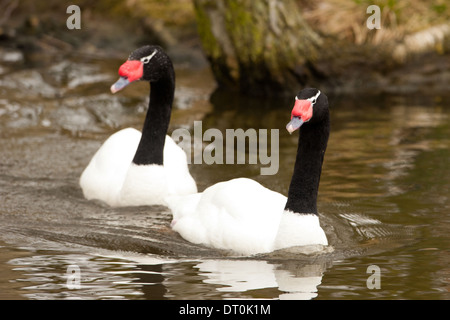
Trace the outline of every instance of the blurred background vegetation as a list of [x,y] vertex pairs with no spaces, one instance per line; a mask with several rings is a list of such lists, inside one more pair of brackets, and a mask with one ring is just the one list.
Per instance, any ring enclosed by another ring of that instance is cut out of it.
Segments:
[[[210,65],[219,85],[249,93],[261,94],[273,91],[277,94],[301,85],[319,85],[342,91],[361,90],[402,90],[406,92],[423,89],[446,92],[450,78],[450,5],[448,0],[291,0],[287,1],[273,0],[256,1],[242,0],[149,0],[75,1],[55,0],[43,1],[21,0],[0,0],[0,46],[19,48],[26,54],[36,51],[43,51],[52,54],[79,54],[114,57],[123,57],[139,45],[153,43],[162,45],[176,61],[195,67]],[[67,7],[76,3],[81,9],[81,30],[66,29]],[[368,30],[366,21],[370,14],[366,13],[367,7],[374,4],[381,8],[381,29]]]

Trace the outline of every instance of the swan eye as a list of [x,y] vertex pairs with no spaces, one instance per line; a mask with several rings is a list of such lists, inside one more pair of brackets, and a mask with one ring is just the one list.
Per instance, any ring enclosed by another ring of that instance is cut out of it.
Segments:
[[147,64],[153,57],[157,52],[157,50],[154,50],[154,52],[148,56],[144,57],[143,56],[140,60],[143,64]]

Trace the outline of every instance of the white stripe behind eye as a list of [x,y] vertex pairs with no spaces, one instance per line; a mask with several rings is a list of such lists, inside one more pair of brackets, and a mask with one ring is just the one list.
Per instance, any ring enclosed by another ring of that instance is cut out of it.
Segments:
[[313,97],[306,99],[309,101],[314,105],[316,103],[317,99],[319,96],[321,92],[320,91],[319,89],[318,92],[314,97]]
[[153,57],[157,52],[156,48],[153,53],[148,56],[141,58],[140,61],[145,64],[147,64]]

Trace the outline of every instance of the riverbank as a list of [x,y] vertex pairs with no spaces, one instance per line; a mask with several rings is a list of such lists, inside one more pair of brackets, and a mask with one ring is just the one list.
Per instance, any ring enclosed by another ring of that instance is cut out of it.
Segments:
[[[390,5],[382,5],[382,24],[380,30],[369,30],[365,25],[365,19],[370,16],[361,9],[368,4],[363,1],[339,7],[342,1],[334,0],[315,2],[303,0],[299,1],[304,18],[323,40],[317,59],[308,63],[310,77],[306,84],[310,86],[316,86],[339,93],[365,92],[376,93],[447,93],[450,80],[450,26],[445,22],[449,10],[444,2],[435,0],[429,10],[422,1],[413,1],[408,8],[402,0]],[[67,29],[66,22],[71,14],[65,12],[71,1],[54,1],[39,3],[28,0],[23,1],[11,0],[1,4],[4,12],[0,19],[0,47],[22,51],[24,65],[38,51],[40,60],[44,52],[52,60],[55,56],[78,55],[121,58],[137,46],[148,43],[159,44],[167,50],[176,64],[194,69],[209,67],[206,59],[198,33],[194,6],[191,0],[150,1],[98,1],[93,4],[87,1],[78,1],[81,12],[81,28],[73,30]],[[414,16],[414,12],[421,13],[421,20]],[[408,14],[412,19],[405,19]]]

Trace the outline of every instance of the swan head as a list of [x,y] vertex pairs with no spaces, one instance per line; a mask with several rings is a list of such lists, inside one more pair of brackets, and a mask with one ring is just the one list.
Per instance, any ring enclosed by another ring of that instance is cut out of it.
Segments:
[[328,113],[328,100],[325,94],[324,94],[319,90],[315,88],[306,88],[298,93],[295,98],[295,103],[291,113],[291,120],[286,126],[287,131],[291,133],[300,128],[304,123],[310,122],[317,122],[321,121],[326,113]]
[[111,87],[111,92],[115,93],[121,90],[134,81],[144,80],[150,82],[157,82],[163,77],[168,75],[173,75],[173,67],[170,59],[160,46],[153,45],[147,45],[133,51],[126,62],[121,65],[118,72],[120,77]]

